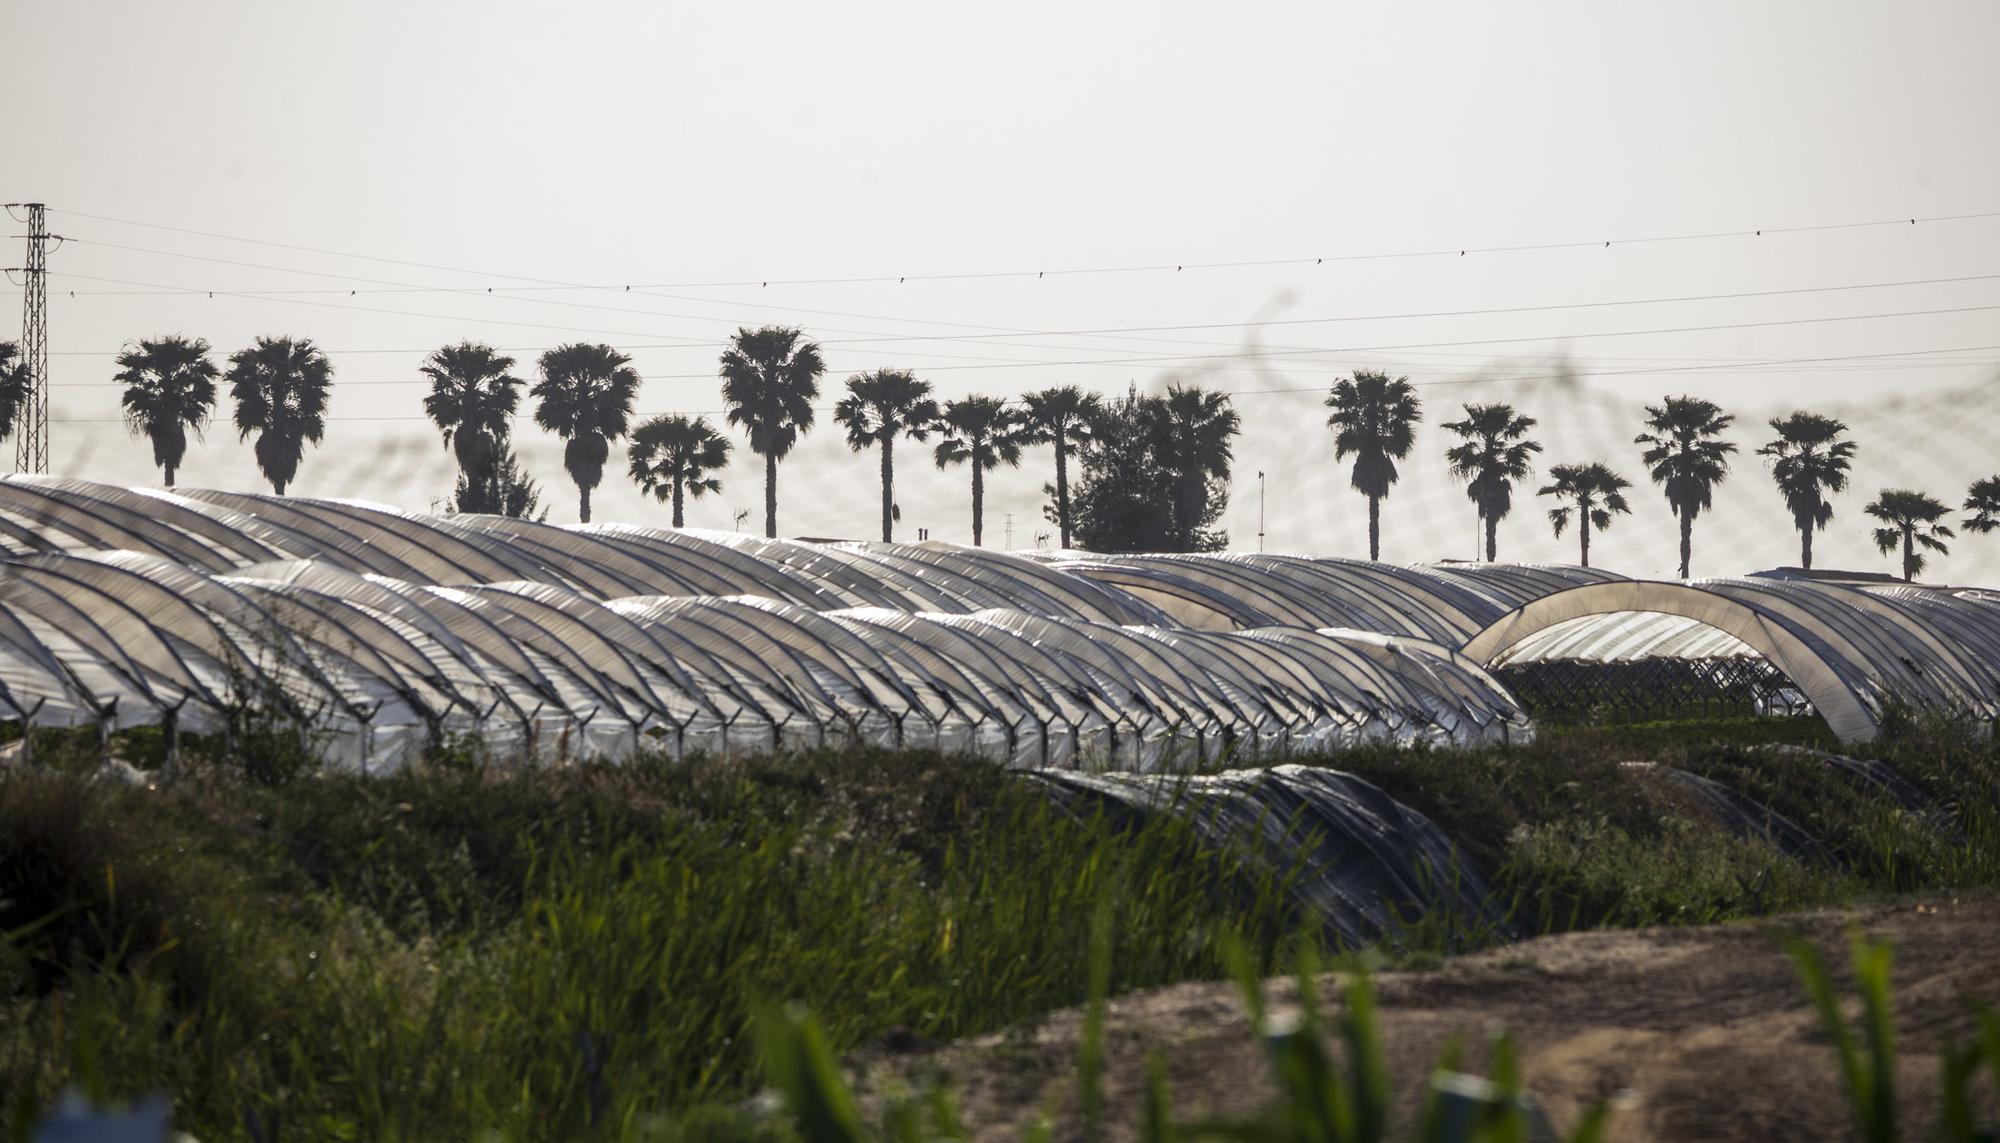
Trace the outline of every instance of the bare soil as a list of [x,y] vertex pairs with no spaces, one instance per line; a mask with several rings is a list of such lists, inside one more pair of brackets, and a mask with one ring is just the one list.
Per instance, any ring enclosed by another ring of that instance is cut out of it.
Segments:
[[[1559,1131],[1595,1099],[1614,1099],[1613,1140],[1846,1139],[1854,1134],[1830,1042],[1820,1029],[1778,934],[1796,931],[1816,944],[1846,990],[1847,936],[1856,927],[1894,942],[1900,1097],[1906,1138],[1923,1138],[1935,1121],[1941,1041],[1968,1042],[1975,1034],[1966,999],[2000,1002],[2000,899],[1943,898],[1710,927],[1580,933],[1537,939],[1451,960],[1437,970],[1377,974],[1382,1037],[1405,1116],[1414,1109],[1437,1055],[1454,1035],[1465,1037],[1468,1071],[1483,1064],[1488,1031],[1504,1024],[1518,1043],[1531,1095]],[[1108,1006],[1106,1103],[1112,1138],[1129,1138],[1138,1120],[1147,1056],[1157,1051],[1170,1079],[1178,1118],[1254,1115],[1274,1094],[1233,983],[1192,983],[1118,998]],[[944,1076],[954,1085],[967,1125],[982,1139],[1018,1139],[1022,1123],[1045,1111],[1055,1117],[1058,1138],[1078,1137],[1073,1086],[1081,1010],[1067,1010],[1032,1025],[915,1054],[873,1051],[855,1061],[870,1105],[915,1077]],[[1297,1004],[1291,981],[1267,982],[1274,1009]],[[1340,981],[1329,977],[1320,992],[1337,1005]]]

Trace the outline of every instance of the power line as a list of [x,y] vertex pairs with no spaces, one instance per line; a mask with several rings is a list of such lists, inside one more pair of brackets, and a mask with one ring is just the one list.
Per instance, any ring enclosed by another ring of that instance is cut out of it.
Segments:
[[[1072,337],[1103,337],[1160,344],[1214,345],[1218,343],[1132,336],[1150,333],[1295,326],[1363,321],[1455,317],[1701,301],[1711,301],[1993,280],[2000,275],[1972,275],[1949,278],[1923,279],[1884,283],[1861,283],[1776,290],[1483,309],[1200,323],[1065,330],[1029,330],[937,320],[754,304],[766,308],[914,324],[936,325],[982,331],[974,334],[879,334],[872,331],[833,330],[858,336],[820,340],[822,345],[1014,339],[1027,336]],[[260,263],[96,241],[107,248],[359,283],[371,289],[351,288],[345,291],[350,296],[366,293],[439,293],[473,297],[502,297],[511,300],[687,321],[736,324],[742,319],[721,316],[669,312],[559,300],[516,297],[511,293],[531,287],[443,287],[354,276],[289,266]],[[149,287],[159,293],[235,297],[374,313],[614,336],[647,336],[627,331],[478,317],[453,317],[422,311],[305,301],[303,295],[339,294],[339,290],[209,290],[197,287],[177,287],[73,274],[75,278]],[[286,243],[279,243],[74,212],[68,212],[103,221],[348,258],[395,263],[467,274],[482,273],[460,268],[369,257]],[[1725,237],[1745,233],[1753,235],[1848,229],[1895,224],[2000,217],[2000,211],[1982,214],[1950,215],[1916,219],[1777,228],[1747,232],[1728,232],[1623,240],[1630,243]],[[532,289],[615,290],[630,294],[635,286],[590,285],[508,274],[496,276],[539,284]],[[1552,243],[1534,247],[1486,247],[1477,252],[1597,245],[1597,243]],[[712,342],[702,341],[658,346],[662,348],[712,349]],[[715,299],[676,297],[681,300],[713,305],[732,304]],[[1313,347],[1283,347],[1280,352],[1313,353]],[[1074,352],[1064,347],[1020,345],[1027,348]],[[1121,350],[1106,347],[1086,349],[1094,353],[1117,353]],[[1008,363],[1007,359],[975,358],[966,360]],[[648,293],[652,287],[637,288],[648,296],[675,297]],[[1018,360],[1010,363],[1026,366],[1042,363]],[[1105,272],[1127,272],[1129,268],[1109,268]],[[948,358],[955,355],[938,352],[933,355]],[[1129,363],[1128,359],[1113,359],[1112,363]]]
[[[1998,311],[2000,304],[1893,312],[1642,329],[1632,329],[1500,338],[1477,338],[1446,341],[1287,349],[1254,349],[1226,353],[1141,356],[1088,360],[1083,359],[982,365],[942,365],[925,368],[927,374],[950,371],[1149,364],[1195,363],[1204,361],[1265,360],[1313,355],[1334,355],[1490,345],[1524,344],[1737,330]],[[710,374],[665,374],[654,377],[659,380],[712,379]]]
[[[664,334],[561,325],[552,323],[453,315],[380,306],[351,305],[316,300],[302,295],[420,292],[440,292],[470,297],[486,297],[491,291],[469,290],[432,291],[428,289],[371,291],[355,290],[212,290],[199,287],[180,287],[84,274],[65,274],[67,278],[151,287],[141,291],[66,291],[71,296],[176,296],[256,300],[350,311],[598,335],[656,337]],[[508,300],[674,319],[740,325],[759,319],[671,313],[580,303],[508,297]],[[932,337],[880,334],[860,330],[833,330],[866,336],[820,340],[821,344],[856,344],[905,340],[958,340],[950,334]],[[714,349],[714,340],[654,344],[649,348]],[[1014,343],[1016,348],[1074,352],[1077,347]],[[1137,341],[1176,345],[1171,339],[1128,338]],[[885,317],[881,320],[923,324],[927,320]],[[1123,348],[1082,349],[1108,353],[1126,352]],[[1036,331],[1018,330],[1007,336],[1033,336]],[[988,356],[968,360],[1010,360]],[[967,326],[990,331],[1002,327]],[[963,356],[938,352],[935,356],[950,357]],[[1218,342],[1186,343],[1212,346]],[[314,271],[298,270],[309,275]]]
[[[1515,382],[1533,380],[1555,380],[1558,376],[1593,377],[1669,374],[1751,368],[1757,365],[1779,366],[1807,365],[1891,359],[1961,350],[1914,350],[1881,353],[1774,359],[1743,366],[1702,364],[1634,369],[1599,370],[1507,378],[1472,378],[1411,383],[1418,386],[1431,386],[1493,382]],[[1320,391],[1322,386],[1233,391],[1230,395],[1262,395]],[[1966,347],[1965,352],[2000,350],[2000,346]]]
[[[973,358],[983,364],[930,367],[934,370],[1133,364],[1276,356],[1419,349],[1730,330],[1990,311],[2000,306],[1986,305],[1754,322],[1495,339],[1478,339],[1365,347],[1271,347],[1217,354],[1172,354],[1092,360],[1030,360]],[[1244,327],[1255,327],[1497,315],[1756,298],[1886,288],[2000,280],[2000,273],[1881,283],[1863,283],[1757,291],[1462,310],[1338,316],[1307,319],[1256,320],[1237,323]],[[631,332],[346,305],[248,292],[211,292],[222,296],[421,317],[443,321],[462,321],[615,336],[649,336]],[[1109,333],[1232,328],[1224,323],[1073,330],[1036,331],[1043,336],[1083,336]],[[935,340],[940,341],[986,340],[988,335],[888,336],[821,340],[823,346]],[[631,349],[715,349],[714,341],[657,343],[619,347]],[[67,355],[111,355],[105,351],[69,351]],[[931,350],[930,356],[950,358],[954,355]],[[672,375],[677,379],[706,375]]]
[[[1378,314],[1062,330],[1029,330],[932,319],[818,310],[754,303],[760,308],[986,331],[967,335],[917,334],[820,339],[822,346],[898,342],[991,340],[1027,336],[1111,336],[1155,332],[1276,327],[1368,321],[1468,317],[1645,305],[1734,300],[1954,284],[2000,280],[2000,273],[1724,293],[1459,310]],[[255,300],[278,300],[294,295],[342,293],[338,290],[207,290],[197,287],[160,286],[135,291],[68,291],[70,296],[220,295]],[[676,314],[560,302],[549,303],[737,325],[742,319]],[[714,349],[714,341],[631,344],[626,349]],[[536,323],[513,323],[498,319],[466,319],[488,324],[511,324],[576,332],[605,332]],[[1131,337],[1122,339],[1167,344],[1216,345],[1220,342]],[[338,351],[345,353],[428,353],[427,349],[396,350],[373,348]],[[150,284],[78,274],[60,274],[64,277],[136,285]],[[119,351],[58,351],[61,356],[113,356]],[[367,308],[363,310],[451,320],[421,312]],[[360,292],[436,292],[428,286],[379,291],[344,291],[350,295]],[[544,347],[507,348],[504,352],[540,352]],[[493,291],[453,290],[447,292],[484,296]],[[706,304],[730,304],[698,298],[684,298]],[[1012,343],[1021,348],[1059,348]],[[933,356],[949,358],[957,355],[933,351]],[[1008,359],[974,358],[968,360],[1003,361]],[[1120,352],[1107,348],[1093,352]]]
[[[1569,369],[1558,375],[1545,370],[1523,374],[1495,374],[1489,370],[1470,367],[1457,367],[1461,377],[1420,382],[1416,384],[1454,384],[1472,382],[1502,382],[1543,379],[1558,376],[1603,376],[1619,373],[1676,372],[1678,367]],[[1605,358],[1606,363],[1627,360],[1700,360],[1700,369],[1759,375],[1795,372],[1887,371],[1885,367],[1873,366],[1858,370],[1805,369],[1792,359],[1773,361],[1761,359]],[[337,377],[333,384],[342,388],[358,386],[416,386],[433,384],[428,377],[416,376],[400,378],[359,378]],[[1914,369],[1965,368],[2000,364],[1990,357],[1911,362],[1887,368]],[[125,388],[126,382],[114,381],[69,382],[62,385],[62,390]],[[686,375],[640,375],[641,382],[716,379]],[[1351,371],[1345,366],[1318,370],[1304,370],[1293,367],[1287,371],[1341,375]],[[1549,362],[1547,355],[1516,359]],[[1800,359],[1814,362],[1830,359]],[[1288,389],[1269,392],[1305,391]],[[1857,360],[1849,357],[1829,360]]]
[[[1729,323],[1494,338],[1478,338],[1443,341],[1292,349],[1252,349],[1226,353],[1162,355],[1089,360],[1006,362],[986,364],[926,366],[925,372],[1146,364],[1162,364],[1236,360],[1263,360],[1311,355],[1343,355],[1493,345],[1523,344],[1711,332],[1988,312],[2000,310],[2000,304]],[[715,380],[714,373],[658,374],[642,378],[648,381]]]
[[[877,320],[956,325],[993,331],[973,334],[888,334],[817,340],[820,345],[921,341],[982,341],[1028,336],[1068,337],[1301,326],[1357,322],[1468,317],[1649,305],[1728,301],[1872,290],[2000,281],[2000,273],[1747,291],[1435,311],[1408,311],[1298,318],[1083,328],[1002,331],[995,327],[881,316]],[[386,290],[206,290],[196,287],[163,287],[142,291],[68,291],[73,296],[164,296],[198,294],[265,299],[303,295],[436,292],[483,296],[483,291],[420,287]],[[587,306],[611,311],[679,319],[738,324],[741,319],[605,307]],[[122,280],[75,274],[59,274],[69,279],[113,282]],[[712,348],[713,342],[688,342],[663,348]]]
[[81,218],[336,257],[532,283],[548,288],[573,289],[702,288],[872,284],[1000,279],[1043,279],[1049,277],[1315,265],[1349,262],[1454,257],[1703,241],[1981,220],[2000,217],[1999,211],[1672,234],[1608,239],[1581,239],[1527,244],[1445,246],[1401,251],[1175,263],[1166,262],[1126,265],[784,279],[747,279],[720,281],[597,285],[553,280],[381,257],[177,227],[75,211],[57,211]]
[[[1514,383],[1575,378],[1669,374],[1727,369],[1728,365],[1688,365],[1634,369],[1596,370],[1566,370],[1561,372],[1498,376],[1489,375],[1412,382],[1415,387],[1439,387],[1451,385]],[[1805,365],[1884,360],[1949,353],[1984,353],[2000,351],[2000,344],[1989,345],[1944,347],[1876,353],[1769,359],[1751,364],[1758,366]],[[341,417],[329,416],[328,421],[383,422],[428,422],[430,417],[419,414]],[[1226,390],[1228,396],[1259,396],[1321,391],[1324,386]],[[123,417],[60,417],[51,419],[60,423],[124,423]],[[671,411],[699,415],[723,415],[724,409],[686,410]],[[811,406],[818,412],[829,412],[835,407],[831,403]],[[518,412],[511,419],[527,420],[532,418],[532,412]]]
[[116,224],[296,251],[326,256],[383,263],[422,269],[556,285],[566,285],[548,280],[498,272],[468,270],[437,264],[350,253],[303,245],[251,238],[221,233],[60,209],[56,213]]

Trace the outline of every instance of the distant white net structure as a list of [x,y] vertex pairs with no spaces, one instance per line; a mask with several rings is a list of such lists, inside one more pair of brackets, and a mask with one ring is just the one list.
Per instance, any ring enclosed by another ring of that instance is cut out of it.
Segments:
[[1486,567],[1467,574],[1362,563],[1247,556],[1040,559],[945,546],[797,542],[620,525],[560,526],[486,516],[422,516],[370,504],[203,491],[162,492],[18,475],[0,481],[0,718],[38,726],[159,727],[214,734],[243,703],[278,704],[319,730],[333,762],[369,772],[391,772],[456,734],[476,734],[493,751],[542,760],[756,752],[851,742],[969,752],[1021,767],[1149,770],[1223,758],[1268,758],[1371,741],[1475,744],[1532,734],[1520,704],[1455,646],[1526,599],[1599,575],[1558,570]]

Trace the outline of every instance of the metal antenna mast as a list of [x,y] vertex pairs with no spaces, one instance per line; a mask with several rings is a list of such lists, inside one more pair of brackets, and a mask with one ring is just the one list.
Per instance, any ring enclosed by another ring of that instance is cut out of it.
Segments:
[[1258,470],[1257,475],[1259,486],[1259,511],[1258,550],[1260,554],[1265,551],[1265,471]]
[[[25,407],[20,411],[16,431],[16,472],[45,474],[48,464],[48,359],[46,261],[52,239],[58,248],[64,239],[47,233],[44,204],[38,203],[6,204],[9,216],[28,225],[27,242],[27,265],[8,269],[9,274],[20,272],[25,276],[22,345],[22,359],[30,377],[31,391]],[[15,211],[25,209],[25,220]]]

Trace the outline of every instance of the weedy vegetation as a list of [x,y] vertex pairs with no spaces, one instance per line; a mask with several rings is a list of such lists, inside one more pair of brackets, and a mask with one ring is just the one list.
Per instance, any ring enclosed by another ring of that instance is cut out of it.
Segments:
[[[65,1087],[106,1103],[165,1093],[180,1127],[203,1139],[650,1138],[826,1137],[803,1117],[789,1125],[747,1103],[769,1078],[815,1123],[848,1123],[829,1062],[854,1048],[920,1045],[1007,1027],[1100,996],[1184,980],[1349,962],[1298,904],[1284,862],[1207,839],[1196,823],[1170,814],[1115,818],[1061,809],[1035,784],[983,762],[846,748],[777,757],[500,772],[474,743],[456,743],[432,765],[396,777],[360,779],[322,771],[283,733],[247,727],[230,743],[182,741],[168,781],[158,738],[129,733],[113,745],[158,788],[104,780],[96,736],[36,732],[32,764],[0,769],[0,1119],[17,1139]],[[1494,750],[1357,750],[1313,761],[1360,774],[1436,821],[1496,886],[1513,933],[1608,925],[1705,922],[1920,889],[1971,889],[2000,883],[2000,754],[1989,737],[1952,725],[1911,723],[1870,750],[1930,799],[1914,811],[1814,758],[1742,746],[1730,726],[1618,728],[1548,734],[1535,744]],[[1348,1061],[1367,1059],[1366,995],[1350,988],[1340,1023],[1268,1040],[1291,1107],[1254,1130],[1323,1139],[1376,1138],[1378,1076],[1341,1073],[1313,1043],[1330,1034]],[[1807,829],[1820,848],[1804,855],[1722,818],[1670,770],[1729,785]],[[1389,958],[1414,967],[1467,944],[1466,926],[1415,914],[1390,938]],[[948,1092],[898,1110],[885,1131],[953,1136]],[[1495,1108],[1518,1102],[1519,1080],[1497,1062],[1486,1081],[1458,1085]],[[1164,1086],[1147,1104],[1148,1139],[1199,1131],[1175,1121]]]
[[[1277,1097],[1256,1117],[1240,1120],[1177,1118],[1161,1059],[1150,1057],[1142,1113],[1133,1135],[1143,1143],[1206,1139],[1251,1143],[1386,1143],[1524,1143],[1531,1138],[1591,1143],[1615,1137],[1613,1105],[1603,1099],[1585,1108],[1566,1134],[1557,1135],[1529,1097],[1517,1048],[1504,1028],[1489,1030],[1486,1077],[1467,1072],[1463,1041],[1449,1043],[1431,1069],[1410,1122],[1395,1121],[1394,1084],[1385,1062],[1371,979],[1367,970],[1350,971],[1340,983],[1341,1001],[1329,1027],[1319,965],[1310,950],[1302,950],[1296,969],[1298,1017],[1280,1020],[1267,1009],[1260,973],[1241,950],[1230,961]],[[866,1125],[819,1024],[801,1007],[764,1007],[758,1029],[771,1087],[780,1097],[787,1124],[806,1143],[910,1143],[968,1139],[947,1087],[940,1083],[887,1104],[878,1127]],[[1890,946],[1855,933],[1851,941],[1852,972],[1859,995],[1860,1019],[1851,1025],[1832,975],[1811,942],[1786,934],[1806,993],[1832,1046],[1832,1059],[1860,1140],[1891,1143],[1905,1137],[1898,1131]],[[1971,1044],[1944,1044],[1935,1143],[1987,1143],[2000,1133],[1978,1121],[1973,1089],[1982,1073],[2000,1090],[2000,1016],[1976,1001],[1968,1001],[1979,1030]],[[1079,1045],[1073,1085],[1084,1139],[1102,1139],[1102,1035],[1105,993],[1095,978]],[[1023,1138],[1046,1141],[1053,1133],[1045,1115],[1030,1119]],[[736,1126],[750,1132],[756,1123],[746,1115]]]

